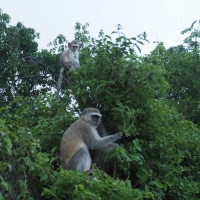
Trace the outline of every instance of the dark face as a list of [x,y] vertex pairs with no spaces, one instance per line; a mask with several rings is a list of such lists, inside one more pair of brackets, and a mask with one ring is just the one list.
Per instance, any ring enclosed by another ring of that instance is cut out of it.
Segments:
[[78,44],[71,44],[71,50],[74,52],[78,50],[79,46]]
[[98,126],[101,120],[101,117],[98,115],[91,115],[91,117],[93,125]]

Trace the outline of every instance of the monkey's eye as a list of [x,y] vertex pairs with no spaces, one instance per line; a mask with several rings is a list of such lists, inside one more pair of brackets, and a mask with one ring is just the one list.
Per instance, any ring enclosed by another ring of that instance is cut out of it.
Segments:
[[72,46],[72,48],[78,48],[78,46]]

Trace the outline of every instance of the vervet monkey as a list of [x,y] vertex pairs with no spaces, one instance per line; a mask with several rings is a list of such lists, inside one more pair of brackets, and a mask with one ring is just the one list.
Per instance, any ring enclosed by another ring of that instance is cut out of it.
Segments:
[[89,149],[98,149],[104,151],[112,151],[114,148],[120,146],[113,142],[121,138],[122,134],[121,132],[103,137],[100,136],[97,131],[96,128],[100,123],[102,115],[100,113],[98,109],[92,108],[86,108],[83,112],[81,118],[74,122],[66,131],[63,136],[61,140],[60,149],[60,154],[63,160],[62,165],[65,168],[69,170],[86,171],[90,170],[91,164],[91,158],[89,153]]
[[71,41],[71,43],[68,43],[68,49],[61,54],[60,58],[61,66],[66,69],[71,68],[73,70],[75,70],[79,68],[80,67],[79,58],[78,52],[82,46],[82,45],[79,41],[75,40]]
[[[79,58],[78,52],[82,46],[82,45],[83,44],[76,40],[71,41],[71,43],[68,43],[68,49],[61,54],[60,59],[61,67],[58,80],[57,87],[57,99],[60,99],[59,92],[61,88],[61,84],[64,72],[68,70],[70,67],[73,70],[75,70],[79,68],[80,67]],[[71,79],[67,77],[69,80],[70,83],[71,81]]]

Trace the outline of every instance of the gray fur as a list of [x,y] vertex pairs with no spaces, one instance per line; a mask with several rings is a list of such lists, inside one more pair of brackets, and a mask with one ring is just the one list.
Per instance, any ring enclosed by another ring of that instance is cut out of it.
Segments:
[[83,111],[81,118],[76,121],[67,129],[62,138],[60,148],[60,153],[63,160],[62,164],[64,168],[71,170],[86,171],[90,169],[91,163],[91,158],[88,149],[97,149],[108,152],[113,150],[113,148],[120,146],[113,142],[121,138],[122,134],[121,132],[103,137],[100,136],[97,131],[96,128],[99,124],[101,120],[101,115],[98,109],[92,108],[88,108]]
[[[80,66],[79,59],[79,55],[78,51],[79,51],[82,45],[79,41],[75,40],[74,40],[70,43],[68,43],[68,49],[61,54],[60,59],[61,66],[66,69],[71,68],[73,70],[75,70],[79,68]],[[73,44],[77,46],[79,47],[76,49],[74,49],[72,48]]]

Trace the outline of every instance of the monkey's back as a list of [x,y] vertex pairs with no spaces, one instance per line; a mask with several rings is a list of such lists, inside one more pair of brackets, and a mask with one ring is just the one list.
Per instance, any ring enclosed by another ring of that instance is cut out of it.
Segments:
[[[79,119],[73,123],[65,132],[61,140],[60,149],[60,154],[63,159],[63,161],[67,163],[71,158],[79,149],[83,148],[87,148],[87,145],[85,144],[84,137],[85,132],[87,129],[88,124],[81,119]],[[82,129],[79,128],[82,127]]]

